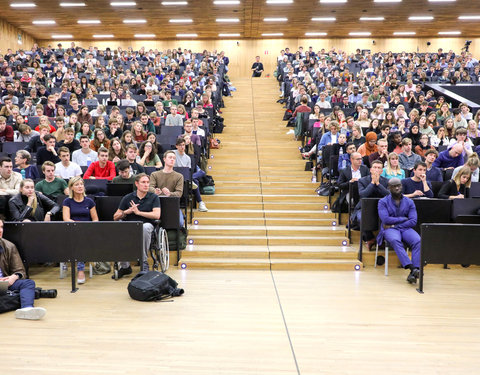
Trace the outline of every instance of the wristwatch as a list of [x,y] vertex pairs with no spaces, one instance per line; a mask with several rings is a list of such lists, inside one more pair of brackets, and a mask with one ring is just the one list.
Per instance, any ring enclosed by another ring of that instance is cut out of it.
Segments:
[[13,273],[18,276],[19,279],[22,279],[23,277],[23,275],[22,274],[17,272],[18,273]]

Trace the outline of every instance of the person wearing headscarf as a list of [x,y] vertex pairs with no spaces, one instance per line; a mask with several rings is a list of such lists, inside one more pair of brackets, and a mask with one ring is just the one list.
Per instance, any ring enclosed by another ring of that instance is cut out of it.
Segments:
[[378,147],[376,143],[377,141],[377,134],[374,132],[368,132],[366,135],[366,142],[358,148],[357,152],[359,152],[362,156],[362,157],[371,155],[372,154],[378,151]]

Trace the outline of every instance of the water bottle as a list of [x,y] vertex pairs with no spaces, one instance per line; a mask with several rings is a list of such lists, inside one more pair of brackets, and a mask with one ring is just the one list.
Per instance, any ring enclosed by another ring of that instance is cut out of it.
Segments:
[[87,167],[89,167],[92,162],[91,158],[89,155],[87,158]]
[[22,179],[23,181],[26,177],[25,169],[21,169],[20,173],[21,173]]
[[314,183],[318,182],[317,181],[317,178],[315,173],[313,174],[312,175],[311,182]]
[[346,168],[346,161],[347,160],[343,159],[341,165],[343,170],[344,169]]
[[343,152],[343,147],[340,147],[339,150],[339,156],[341,157],[343,155],[344,151]]

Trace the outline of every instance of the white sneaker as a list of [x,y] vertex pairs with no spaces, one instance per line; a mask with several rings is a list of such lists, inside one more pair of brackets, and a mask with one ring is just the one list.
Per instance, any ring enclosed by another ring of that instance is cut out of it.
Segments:
[[294,134],[295,133],[293,129],[291,129],[285,134]]
[[208,210],[204,202],[202,200],[200,203],[199,201],[198,211],[203,212],[207,212]]
[[192,182],[192,188],[193,190],[198,189],[198,185],[194,182]]
[[15,310],[15,317],[18,319],[34,320],[38,320],[44,317],[46,313],[46,309],[41,307],[26,307],[28,308],[23,308]]

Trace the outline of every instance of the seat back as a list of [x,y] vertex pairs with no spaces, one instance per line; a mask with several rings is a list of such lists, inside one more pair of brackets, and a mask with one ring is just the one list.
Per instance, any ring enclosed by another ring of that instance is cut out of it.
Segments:
[[361,214],[360,229],[362,233],[366,231],[374,231],[378,230],[379,226],[378,205],[379,198],[361,198]]
[[122,196],[102,196],[95,199],[96,203],[97,213],[100,221],[113,221],[113,215],[117,210],[119,206],[120,202],[123,198]]

